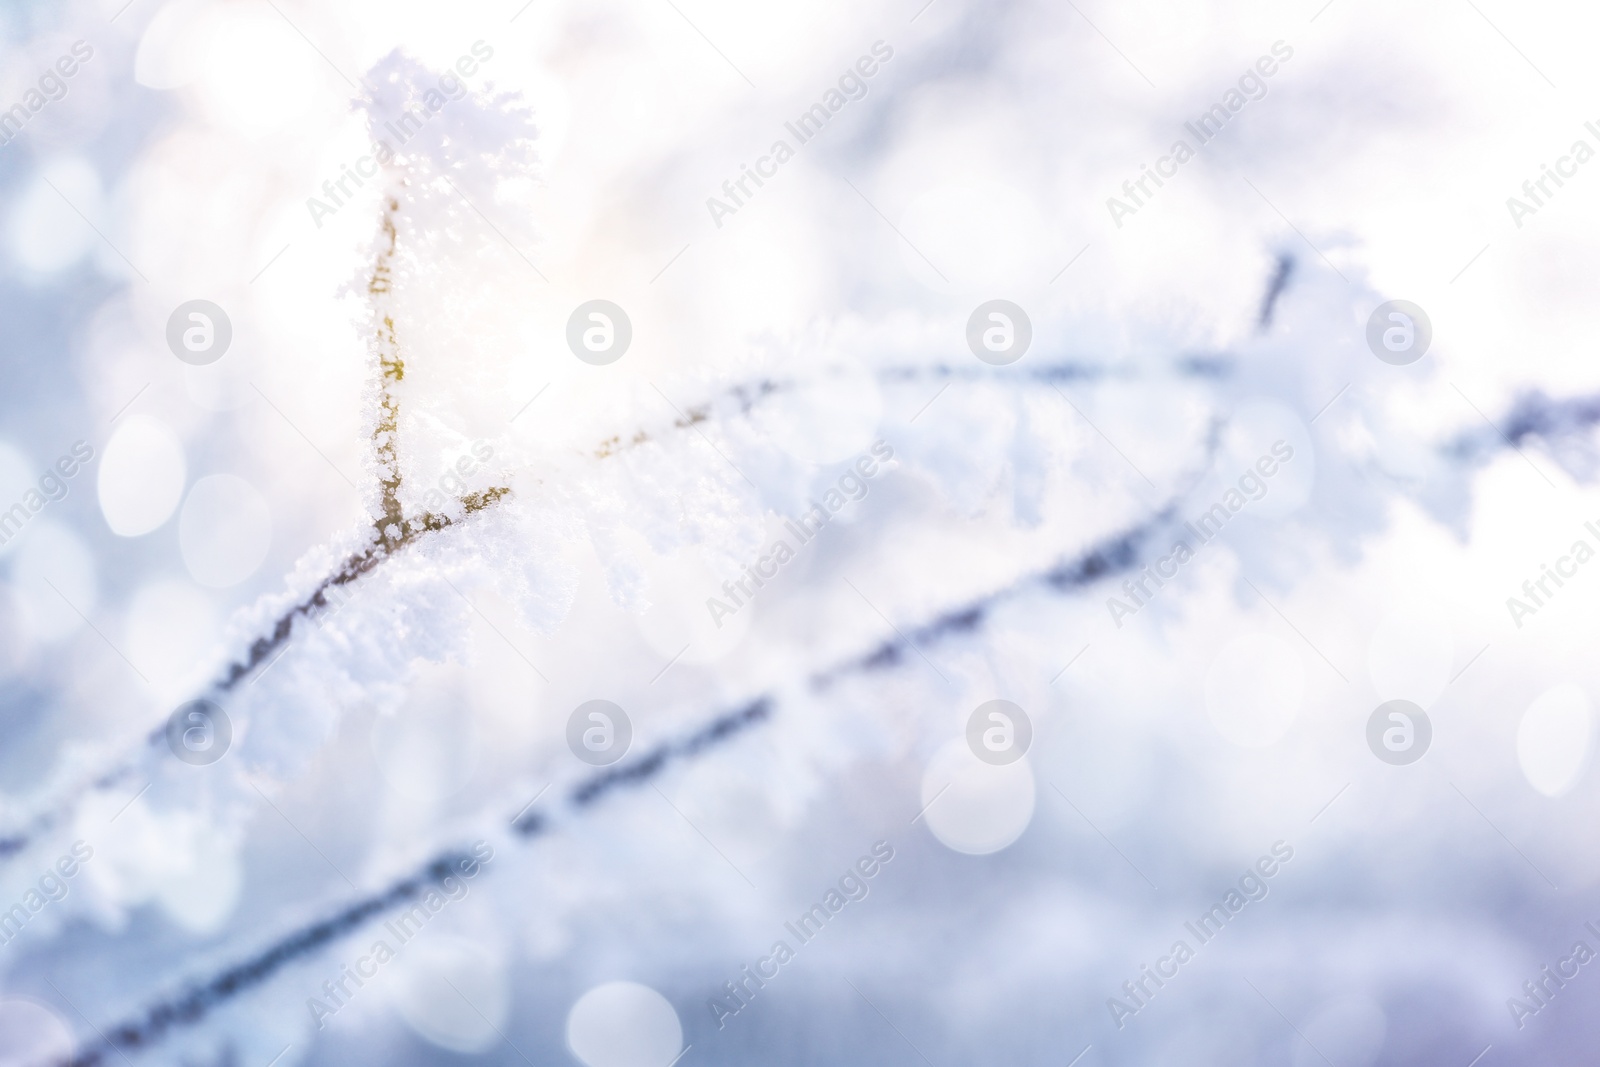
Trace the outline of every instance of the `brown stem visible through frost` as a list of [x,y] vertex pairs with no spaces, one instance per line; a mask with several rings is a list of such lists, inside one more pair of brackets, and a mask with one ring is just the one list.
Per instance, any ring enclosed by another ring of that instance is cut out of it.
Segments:
[[[450,515],[426,512],[407,520],[399,499],[402,480],[397,446],[401,408],[394,387],[405,378],[405,366],[389,302],[392,291],[392,261],[399,243],[395,218],[399,208],[398,198],[389,197],[380,224],[388,242],[379,251],[366,289],[374,320],[370,342],[377,362],[378,416],[372,435],[380,491],[379,514],[373,519],[373,541],[346,559],[339,569],[321,581],[310,596],[281,615],[268,635],[258,638],[250,646],[246,657],[229,665],[214,687],[220,693],[233,689],[289,641],[296,619],[328,608],[328,590],[347,586],[389,557],[427,534],[442,530],[456,522]],[[464,495],[458,499],[467,515],[488,509],[511,493],[509,487],[497,486]]]

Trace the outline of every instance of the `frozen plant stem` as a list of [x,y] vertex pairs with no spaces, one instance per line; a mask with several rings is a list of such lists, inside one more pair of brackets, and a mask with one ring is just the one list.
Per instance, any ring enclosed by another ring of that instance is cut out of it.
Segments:
[[[288,934],[236,964],[146,1008],[139,1015],[95,1032],[100,1036],[70,1058],[59,1061],[52,1067],[100,1067],[114,1053],[121,1056],[159,1044],[174,1031],[198,1024],[217,1007],[267,981],[290,964],[316,954],[409,899],[450,870],[456,851],[449,849],[419,870],[336,910],[327,917]],[[898,668],[915,647],[962,637],[980,630],[998,607],[1036,589],[1070,597],[1102,579],[1138,566],[1142,546],[1164,528],[1173,526],[1185,488],[1153,516],[1093,548],[946,612],[830,667],[810,673],[806,681],[814,691],[824,692],[852,677],[866,677]],[[754,727],[770,721],[780,698],[771,690],[732,710],[714,715],[686,736],[661,742],[638,758],[594,772],[570,788],[565,805],[568,819],[580,818],[607,796],[649,782],[675,763],[696,760]],[[530,810],[519,814],[509,829],[525,841],[543,836],[555,825],[550,811]],[[1208,459],[1215,451],[1218,434],[1215,427],[1208,443]]]
[[[201,1023],[215,1008],[267,982],[286,967],[320,952],[414,897],[452,870],[454,858],[467,853],[451,848],[413,872],[332,911],[327,917],[291,932],[235,964],[145,1008],[135,1016],[104,1028],[73,1057],[56,1061],[51,1067],[100,1067],[129,1052],[150,1049],[177,1031]],[[1156,515],[1082,553],[940,615],[830,667],[809,674],[807,684],[821,693],[853,677],[870,677],[910,661],[913,647],[958,638],[980,630],[996,608],[1029,592],[1039,590],[1070,596],[1103,579],[1138,567],[1143,544],[1176,521],[1179,498],[1175,498]],[[567,820],[579,819],[609,795],[642,785],[660,776],[669,766],[698,759],[772,718],[780,698],[773,690],[734,709],[716,714],[685,736],[660,742],[637,758],[593,772],[570,787],[565,804]],[[521,812],[509,829],[524,841],[543,837],[558,824],[548,809]]]
[[[404,379],[405,365],[395,327],[393,309],[393,263],[398,247],[399,196],[386,197],[373,266],[365,288],[371,320],[369,343],[374,382],[372,443],[378,493],[370,535],[364,547],[350,555],[335,571],[320,581],[311,594],[279,615],[268,630],[250,643],[244,656],[228,664],[208,689],[207,695],[222,696],[234,690],[279,652],[292,638],[296,622],[328,607],[328,590],[349,585],[421,538],[444,530],[460,521],[447,514],[423,512],[407,520],[399,500],[402,478],[397,447],[400,430],[400,401],[396,388]],[[72,789],[64,801],[35,816],[24,829],[0,837],[0,860],[19,853],[42,834],[67,822],[84,792],[110,789],[138,774],[137,755],[92,780],[88,789]],[[488,510],[512,493],[508,486],[497,486],[458,497],[464,517]],[[158,754],[166,742],[165,720],[148,734],[144,752]]]
[[[366,548],[349,556],[338,570],[323,580],[308,598],[279,617],[270,633],[253,641],[244,659],[230,664],[214,687],[219,694],[234,688],[277,652],[292,636],[294,620],[327,607],[326,590],[348,585],[393,555],[427,535],[445,529],[456,521],[448,515],[428,512],[406,519],[399,497],[402,481],[398,450],[400,430],[400,401],[396,390],[405,377],[405,363],[395,326],[393,302],[393,263],[398,247],[399,196],[385,195],[378,246],[366,288],[367,302],[371,316],[369,345],[376,396],[373,401],[375,416],[371,434],[378,498],[374,505],[373,534]],[[458,499],[466,516],[488,509],[510,494],[510,487],[498,486],[464,495]]]
[[[399,432],[400,404],[395,387],[404,380],[405,368],[390,305],[391,263],[397,247],[396,198],[389,197],[381,225],[381,241],[366,288],[372,316],[369,344],[373,363],[374,418],[371,432],[377,493],[370,542],[320,581],[309,595],[281,613],[209,687],[211,695],[231,693],[279,655],[293,636],[296,619],[310,618],[329,607],[328,591],[349,586],[404,548],[430,533],[442,531],[455,521],[448,515],[429,513],[405,521],[398,497],[401,481],[396,444]],[[966,365],[890,366],[876,370],[878,381],[889,385],[914,381],[983,378],[999,386],[1026,389],[1047,387],[1058,381],[1092,381],[1116,375],[1092,364],[1067,361],[1037,365],[1022,372],[997,377],[981,374]],[[85,784],[65,790],[49,810],[26,821],[26,827],[0,837],[0,863],[25,849],[37,836],[65,822],[84,793],[123,786],[136,779],[138,768],[130,756]],[[684,416],[673,418],[672,429],[684,430],[722,418],[746,417],[764,403],[803,384],[804,380],[763,378],[729,386],[712,399],[686,408]],[[660,438],[663,434],[640,429],[628,435],[617,434],[602,440],[589,454],[596,460],[609,459]],[[484,511],[511,494],[508,487],[494,487],[459,498],[466,516]],[[1224,362],[1189,359],[1177,365],[1178,377],[1204,379],[1227,373]],[[164,722],[147,735],[151,751],[158,752],[165,741]]]

